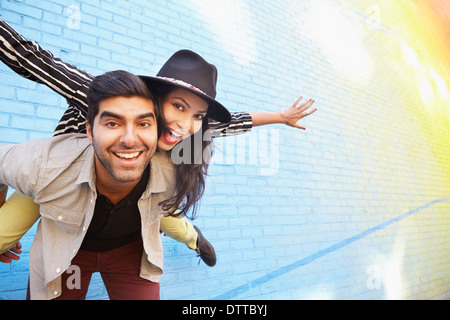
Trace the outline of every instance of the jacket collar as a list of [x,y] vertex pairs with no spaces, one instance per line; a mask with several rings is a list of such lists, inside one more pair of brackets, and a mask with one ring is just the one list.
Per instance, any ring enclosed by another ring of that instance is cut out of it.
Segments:
[[165,152],[156,151],[154,155],[151,160],[150,177],[147,187],[146,191],[144,191],[143,196],[144,198],[149,197],[151,193],[161,193],[167,191],[167,186],[165,178],[163,172],[163,164],[165,160],[166,154]]

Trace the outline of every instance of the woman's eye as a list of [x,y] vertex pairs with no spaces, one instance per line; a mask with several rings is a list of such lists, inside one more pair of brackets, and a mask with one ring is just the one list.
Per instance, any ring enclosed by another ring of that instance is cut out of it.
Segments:
[[197,120],[203,120],[205,116],[202,114],[198,114],[194,116]]
[[182,105],[178,104],[174,104],[174,107],[178,109],[179,111],[183,111],[184,109]]

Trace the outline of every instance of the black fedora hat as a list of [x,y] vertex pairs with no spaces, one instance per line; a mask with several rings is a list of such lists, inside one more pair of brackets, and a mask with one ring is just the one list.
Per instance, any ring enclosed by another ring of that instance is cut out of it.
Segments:
[[180,50],[173,54],[163,66],[155,77],[149,76],[139,76],[150,88],[157,86],[168,85],[183,88],[197,95],[206,101],[209,105],[207,115],[210,118],[220,122],[231,122],[231,117],[230,112],[222,105],[215,100],[216,94],[217,72],[216,67],[208,62],[195,52],[188,50]]

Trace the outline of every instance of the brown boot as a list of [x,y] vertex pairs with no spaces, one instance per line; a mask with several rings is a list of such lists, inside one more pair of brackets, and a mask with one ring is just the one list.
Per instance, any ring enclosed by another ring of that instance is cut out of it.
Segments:
[[205,264],[211,267],[215,265],[216,263],[216,256],[215,251],[213,247],[210,242],[208,242],[202,234],[198,227],[194,226],[194,228],[196,231],[198,235],[197,242],[197,247],[196,251],[197,251],[199,257],[203,260]]

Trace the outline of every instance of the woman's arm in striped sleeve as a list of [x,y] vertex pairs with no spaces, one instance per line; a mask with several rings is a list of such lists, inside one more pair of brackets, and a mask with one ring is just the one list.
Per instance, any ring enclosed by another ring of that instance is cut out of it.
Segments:
[[87,107],[86,94],[89,86],[94,77],[86,72],[78,69],[74,66],[63,62],[58,58],[54,57],[51,52],[42,49],[36,42],[27,40],[18,33],[6,22],[0,19],[0,60],[18,74],[33,81],[44,84],[67,99],[69,103],[83,109],[82,112],[87,112]]
[[250,114],[246,112],[231,112],[231,121],[228,123],[217,122],[217,121],[210,119],[208,123],[210,133],[212,137],[228,136],[242,134],[250,131],[252,127],[252,118]]
[[278,112],[255,111],[251,112],[231,112],[231,121],[228,123],[221,123],[210,119],[208,124],[212,137],[229,136],[249,132],[253,126],[259,126],[271,124],[284,124],[296,128],[305,130],[305,127],[297,123],[301,119],[317,111],[317,108],[311,108],[315,101],[310,99],[303,103],[299,104],[302,98],[299,98],[292,106],[282,111]]

